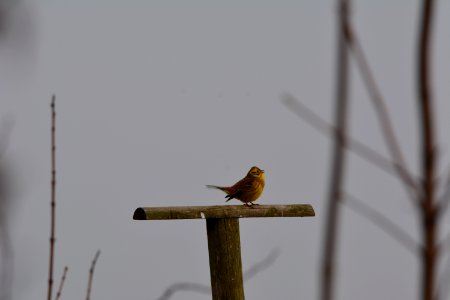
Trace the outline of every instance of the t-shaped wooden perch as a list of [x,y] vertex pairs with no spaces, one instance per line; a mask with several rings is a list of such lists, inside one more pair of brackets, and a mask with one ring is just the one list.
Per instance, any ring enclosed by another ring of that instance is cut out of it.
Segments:
[[316,215],[311,205],[307,204],[297,204],[295,205],[256,205],[249,207],[241,205],[237,206],[201,206],[167,207],[141,207],[136,209],[133,216],[134,220],[160,220],[183,219],[206,219],[208,242],[212,297],[213,300],[244,300],[244,294],[240,245],[239,218],[276,217],[311,217]]

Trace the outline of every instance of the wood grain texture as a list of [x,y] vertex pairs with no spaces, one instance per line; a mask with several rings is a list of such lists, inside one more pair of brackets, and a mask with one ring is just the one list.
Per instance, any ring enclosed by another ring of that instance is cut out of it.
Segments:
[[254,205],[252,208],[242,205],[202,206],[191,206],[157,207],[141,207],[136,209],[133,216],[133,220],[159,220],[182,219],[200,219],[223,218],[249,218],[272,217],[311,217],[316,215],[312,206],[308,204],[294,204],[292,205]]
[[211,218],[206,220],[208,241],[210,272],[212,296],[212,300],[244,300],[244,292],[240,246],[239,218]]

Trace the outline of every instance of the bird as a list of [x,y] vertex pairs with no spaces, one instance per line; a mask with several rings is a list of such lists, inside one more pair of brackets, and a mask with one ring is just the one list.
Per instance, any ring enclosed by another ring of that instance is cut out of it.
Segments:
[[263,191],[265,184],[265,172],[256,166],[252,166],[245,177],[233,185],[228,187],[217,186],[213,185],[206,185],[207,188],[219,189],[227,194],[225,197],[227,202],[233,199],[236,199],[244,203],[244,205],[251,207],[251,206],[256,205],[252,203],[259,198]]

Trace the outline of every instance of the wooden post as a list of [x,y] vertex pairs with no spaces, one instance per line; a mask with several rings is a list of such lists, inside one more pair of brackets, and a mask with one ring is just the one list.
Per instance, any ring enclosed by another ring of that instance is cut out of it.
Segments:
[[235,206],[196,206],[174,207],[141,207],[136,209],[133,216],[133,220],[156,220],[191,219],[206,219],[208,244],[211,283],[213,300],[244,300],[244,293],[240,247],[239,218],[272,217],[311,217],[316,215],[311,205],[307,204],[298,204],[296,205],[257,205],[249,207],[243,205]]
[[208,241],[210,271],[212,294],[212,299],[221,299],[225,300],[229,299],[244,300],[244,293],[240,245],[239,218],[212,218],[206,220]]

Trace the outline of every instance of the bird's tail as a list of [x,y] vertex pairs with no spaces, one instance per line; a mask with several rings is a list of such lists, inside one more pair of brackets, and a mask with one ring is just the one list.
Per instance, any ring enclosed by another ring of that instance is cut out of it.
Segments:
[[226,187],[222,187],[213,185],[206,185],[207,188],[218,189],[226,193],[228,193],[228,189],[230,188]]

